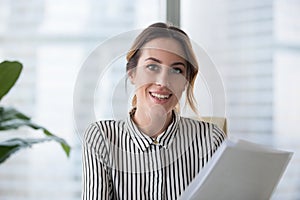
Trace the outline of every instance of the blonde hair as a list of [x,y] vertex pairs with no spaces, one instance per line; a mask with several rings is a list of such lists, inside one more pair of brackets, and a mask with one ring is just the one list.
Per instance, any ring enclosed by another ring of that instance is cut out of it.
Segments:
[[[187,69],[186,78],[188,82],[186,92],[186,102],[190,107],[196,114],[198,113],[196,105],[196,101],[194,95],[194,85],[197,73],[198,73],[198,65],[197,60],[195,55],[189,38],[187,34],[179,28],[161,22],[157,23],[151,25],[145,29],[138,35],[128,53],[126,58],[127,62],[126,69],[127,73],[135,69],[138,63],[140,56],[141,48],[148,42],[154,39],[159,38],[170,38],[178,41],[182,48],[184,52],[183,56],[187,63]],[[135,95],[132,100],[132,106],[136,106],[137,99]],[[179,105],[176,105],[177,109],[179,108]]]

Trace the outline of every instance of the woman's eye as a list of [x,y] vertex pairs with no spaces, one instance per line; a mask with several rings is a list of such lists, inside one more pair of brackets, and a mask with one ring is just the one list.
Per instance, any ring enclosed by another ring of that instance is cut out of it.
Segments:
[[152,71],[158,71],[159,70],[159,66],[154,64],[149,64],[151,65],[147,65],[147,68]]
[[173,68],[172,67],[171,72],[176,74],[180,74],[184,71],[180,68]]

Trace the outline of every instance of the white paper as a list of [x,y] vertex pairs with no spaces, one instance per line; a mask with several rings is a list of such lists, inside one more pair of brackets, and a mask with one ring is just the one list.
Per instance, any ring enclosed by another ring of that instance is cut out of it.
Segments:
[[265,200],[270,199],[272,194],[283,174],[292,156],[292,152],[283,151],[249,142],[245,141],[238,141],[226,140],[214,155],[211,161],[200,172],[189,185],[179,199],[184,200],[192,199],[203,200]]

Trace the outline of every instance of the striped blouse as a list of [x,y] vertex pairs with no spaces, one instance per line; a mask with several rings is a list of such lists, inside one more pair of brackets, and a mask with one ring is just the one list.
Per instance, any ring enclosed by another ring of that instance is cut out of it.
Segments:
[[110,199],[142,199],[149,199],[153,200],[164,199],[177,199],[187,186],[206,164],[225,138],[225,135],[216,125],[183,117],[174,112],[172,122],[165,131],[155,140],[148,136],[142,133],[134,123],[129,115],[126,120],[107,120],[95,122],[89,126],[84,135],[83,146],[83,186],[82,199],[87,200]]

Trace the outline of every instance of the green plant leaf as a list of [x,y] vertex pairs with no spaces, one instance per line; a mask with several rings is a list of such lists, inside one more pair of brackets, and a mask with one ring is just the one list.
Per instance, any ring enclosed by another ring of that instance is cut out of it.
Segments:
[[22,70],[22,64],[18,62],[15,62],[5,61],[1,63],[0,64],[0,100],[6,95],[13,86],[19,77],[20,74]]
[[9,107],[1,107],[0,105],[0,123],[8,120],[15,119],[19,119],[30,120],[30,117],[29,117],[13,108]]
[[[45,128],[32,122],[30,118],[24,114],[13,108],[0,107],[0,131],[10,130],[13,129],[17,129],[22,126],[26,126],[38,130],[42,130],[45,136],[41,138],[30,139],[14,138],[0,143],[0,163],[4,162],[10,155],[23,148],[27,148],[34,144],[47,141],[54,141],[59,142],[67,156],[69,156],[71,148],[65,140],[55,135]],[[3,61],[5,62],[0,63],[0,100],[7,94],[14,85],[18,78],[22,70],[22,64],[18,62]]]
[[43,131],[44,135],[48,137],[48,139],[54,140],[60,144],[67,156],[69,156],[71,148],[65,140],[55,135],[45,128],[32,122],[29,117],[28,117],[22,113],[13,108],[10,108],[0,107],[0,131],[10,130],[13,129],[17,129],[23,126],[26,126],[32,128],[32,129],[41,130]]
[[52,140],[51,138],[47,138],[33,139],[32,138],[28,139],[14,138],[15,139],[11,139],[1,142],[0,143],[0,163],[4,162],[7,159],[13,154],[19,150],[25,148],[31,147],[34,143],[35,144]]

